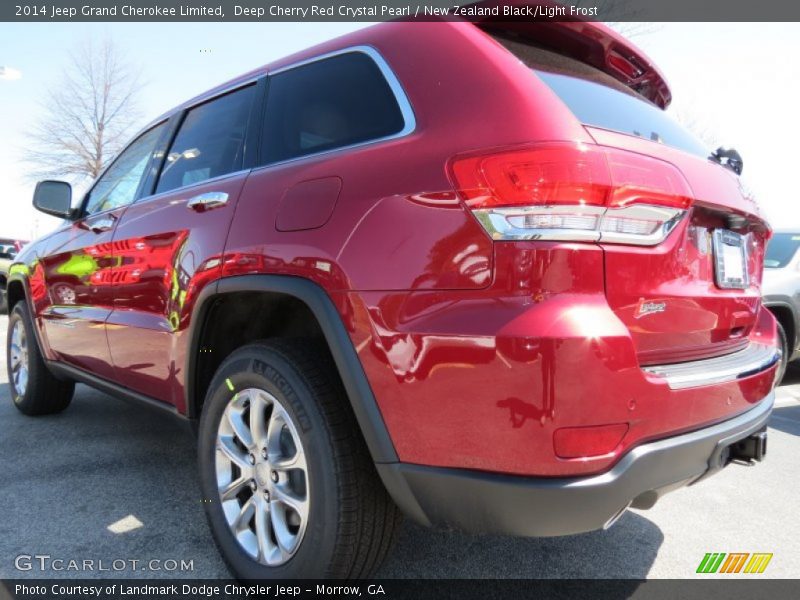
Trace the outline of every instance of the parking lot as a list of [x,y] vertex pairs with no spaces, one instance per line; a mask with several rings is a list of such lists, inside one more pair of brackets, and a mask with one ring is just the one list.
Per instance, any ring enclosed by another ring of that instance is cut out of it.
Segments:
[[[18,413],[10,401],[4,348],[7,317],[0,316],[2,341],[0,377],[0,577],[50,577],[123,576],[228,578],[229,574],[215,548],[204,517],[196,473],[194,441],[191,431],[181,422],[145,408],[127,404],[80,385],[71,406],[63,414],[32,419]],[[776,410],[770,424],[769,457],[757,467],[732,466],[702,485],[674,492],[650,511],[629,511],[610,530],[566,538],[532,539],[468,535],[430,531],[406,521],[399,542],[379,577],[569,578],[691,578],[706,552],[767,552],[775,554],[763,577],[797,577],[800,573],[800,481],[796,462],[800,457],[800,368],[793,367],[779,390]],[[54,559],[103,561],[108,568],[113,560],[168,561],[191,561],[192,569],[181,572],[126,567],[119,572],[17,571],[14,558],[20,555],[48,555]]]

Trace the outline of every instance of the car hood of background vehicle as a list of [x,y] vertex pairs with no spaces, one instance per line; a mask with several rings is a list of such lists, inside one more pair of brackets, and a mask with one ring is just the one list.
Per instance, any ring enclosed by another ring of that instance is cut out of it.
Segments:
[[785,267],[783,268],[765,268],[763,273],[762,288],[762,296],[778,295],[795,296],[800,294],[800,272],[793,268]]

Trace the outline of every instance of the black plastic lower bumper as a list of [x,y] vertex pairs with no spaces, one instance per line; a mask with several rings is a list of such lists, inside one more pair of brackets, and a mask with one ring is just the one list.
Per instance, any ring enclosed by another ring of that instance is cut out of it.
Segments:
[[599,475],[577,478],[532,478],[398,463],[376,465],[390,494],[405,513],[424,525],[476,532],[526,536],[555,536],[581,533],[607,527],[630,506],[649,509],[666,492],[694,483],[722,469],[732,459],[730,446],[764,429],[771,413],[775,397],[772,393],[755,407],[732,419],[703,429],[641,445],[631,450],[610,470]]

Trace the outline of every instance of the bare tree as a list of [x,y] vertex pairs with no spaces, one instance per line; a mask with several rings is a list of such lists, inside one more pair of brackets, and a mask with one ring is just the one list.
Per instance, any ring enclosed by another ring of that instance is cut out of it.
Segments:
[[630,39],[645,36],[656,32],[661,29],[661,24],[650,22],[640,22],[626,21],[622,22],[618,21],[605,22],[610,27],[625,37]]
[[140,77],[130,64],[124,61],[110,39],[106,39],[99,44],[89,40],[72,52],[61,82],[49,88],[42,105],[43,115],[30,134],[30,144],[23,152],[23,160],[31,165],[29,176],[33,178],[63,178],[77,182],[96,177],[121,148],[140,115],[136,99],[140,86]]
[[711,151],[717,148],[720,144],[720,137],[716,131],[705,121],[701,119],[692,111],[686,108],[678,108],[672,105],[670,112],[674,119],[697,138]]
[[[677,108],[671,107],[670,111],[674,119],[679,122],[682,126],[688,130],[706,146],[710,154],[719,147],[724,145],[721,137],[716,130],[690,110],[686,108]],[[740,189],[743,195],[752,199],[757,197],[746,174],[744,174],[738,178]]]

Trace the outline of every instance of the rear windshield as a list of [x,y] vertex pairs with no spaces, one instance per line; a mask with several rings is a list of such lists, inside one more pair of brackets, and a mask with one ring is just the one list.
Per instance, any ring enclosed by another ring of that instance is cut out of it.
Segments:
[[800,246],[800,233],[776,233],[768,244],[764,261],[765,268],[778,268],[785,267],[792,259]]
[[609,75],[578,61],[547,50],[501,37],[494,38],[532,69],[540,79],[547,84],[583,124],[628,134],[654,141],[706,158],[711,154],[703,143],[685,129],[664,111],[637,94]]

